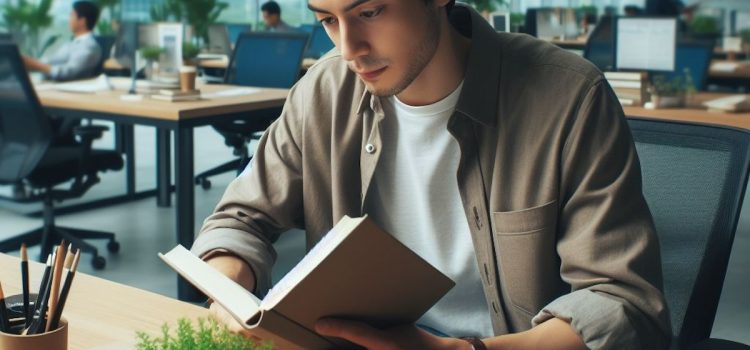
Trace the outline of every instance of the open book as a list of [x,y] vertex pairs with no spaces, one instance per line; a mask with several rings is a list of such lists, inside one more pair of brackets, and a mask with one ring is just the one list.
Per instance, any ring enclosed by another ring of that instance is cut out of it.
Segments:
[[322,337],[314,331],[314,323],[322,317],[333,317],[363,321],[377,327],[382,327],[415,322],[433,305],[454,286],[454,282],[366,217],[352,218],[345,216],[293,269],[272,288],[262,301],[179,245],[166,254],[158,254],[161,258],[187,280],[230,312],[234,318],[260,338],[273,341],[277,349],[332,349],[344,344],[339,340]]

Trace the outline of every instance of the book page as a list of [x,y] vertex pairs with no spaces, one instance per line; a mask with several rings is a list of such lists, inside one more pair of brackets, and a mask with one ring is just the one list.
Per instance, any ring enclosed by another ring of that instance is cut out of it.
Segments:
[[203,261],[179,244],[166,254],[158,254],[160,258],[197,288],[224,307],[235,319],[244,324],[259,312],[260,300],[244,288]]
[[276,306],[281,299],[302,279],[309,274],[317,266],[343,241],[356,225],[360,223],[363,219],[354,219],[346,216],[335,226],[304,256],[302,260],[285,275],[268,293],[261,303],[261,309],[268,310]]

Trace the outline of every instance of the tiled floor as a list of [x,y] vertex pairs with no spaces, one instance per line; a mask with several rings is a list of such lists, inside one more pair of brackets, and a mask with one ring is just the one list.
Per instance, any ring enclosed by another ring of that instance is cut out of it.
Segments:
[[[57,224],[90,229],[108,229],[116,233],[121,245],[121,253],[107,255],[104,242],[99,244],[109,263],[104,271],[94,271],[89,264],[82,264],[82,271],[112,280],[174,297],[176,293],[176,278],[169,268],[157,258],[156,253],[170,249],[175,244],[174,229],[174,208],[157,208],[154,197],[125,204],[61,216],[57,220]],[[734,246],[713,332],[714,337],[728,339],[750,344],[750,299],[747,292],[750,288],[750,220],[748,213],[750,205],[746,201]],[[224,161],[231,159],[231,153],[223,144],[223,140],[210,128],[200,128],[195,130],[195,171],[202,171]],[[155,182],[154,153],[155,134],[152,128],[137,127],[136,132],[138,180],[137,187],[141,189],[152,188]],[[303,254],[303,236],[300,231],[283,235],[275,245],[280,254],[274,273],[276,279],[296,263]],[[210,190],[196,189],[196,229],[200,227],[201,221],[211,212],[233,175],[226,174],[212,178],[213,186]],[[17,213],[29,209],[14,207],[9,209],[0,209],[0,239],[37,227],[42,220]],[[92,189],[87,199],[123,192],[124,175],[120,172],[103,176],[102,183]],[[111,139],[104,139],[99,143],[106,146],[111,143]],[[0,193],[7,193],[9,188],[0,188]]]

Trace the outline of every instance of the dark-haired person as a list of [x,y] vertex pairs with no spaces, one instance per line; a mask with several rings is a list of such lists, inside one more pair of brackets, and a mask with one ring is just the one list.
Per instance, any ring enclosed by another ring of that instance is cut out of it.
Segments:
[[292,32],[297,30],[284,22],[281,18],[281,9],[278,3],[274,1],[268,1],[261,6],[261,9],[266,28],[266,31],[277,32]]
[[[269,127],[260,141],[251,166],[230,184],[213,214],[206,219],[192,250],[207,262],[257,295],[266,294],[276,253],[271,243],[289,228],[304,228],[309,250],[344,215],[366,215],[456,282],[456,286],[414,324],[380,329],[356,320],[327,319],[318,321],[315,331],[326,336],[343,338],[369,349],[477,349],[666,349],[672,331],[663,294],[659,242],[642,192],[640,167],[634,144],[620,104],[600,71],[584,59],[528,35],[496,32],[475,10],[448,0],[308,0],[308,5],[338,48],[320,59],[291,90],[279,119]],[[212,315],[236,330],[243,329],[219,304],[211,304]]]
[[47,59],[37,60],[27,56],[23,57],[26,68],[31,71],[41,71],[49,80],[60,81],[65,81],[89,78],[95,75],[98,63],[102,54],[101,49],[94,37],[92,31],[99,17],[99,7],[92,2],[88,1],[79,1],[74,3],[69,18],[69,27],[74,36],[73,40],[65,44]]

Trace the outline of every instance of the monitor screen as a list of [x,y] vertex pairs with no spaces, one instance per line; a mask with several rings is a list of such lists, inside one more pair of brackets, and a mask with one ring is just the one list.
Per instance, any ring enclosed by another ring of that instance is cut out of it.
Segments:
[[617,19],[616,25],[615,48],[615,65],[617,69],[655,71],[673,71],[675,67],[675,59],[677,28],[677,22],[675,18],[622,17]]
[[496,31],[501,32],[510,32],[510,21],[508,13],[493,13],[491,17],[491,24]]
[[744,30],[750,30],[750,10],[740,11],[742,10],[736,10],[734,13],[734,35],[739,35]]
[[114,58],[124,67],[132,69],[135,63],[134,61],[136,53],[139,48],[139,23],[133,22],[121,22],[119,26],[114,49]]
[[604,15],[598,22],[590,34],[585,46],[584,53],[584,57],[590,61],[602,71],[610,71],[614,69],[614,25],[612,16]]

